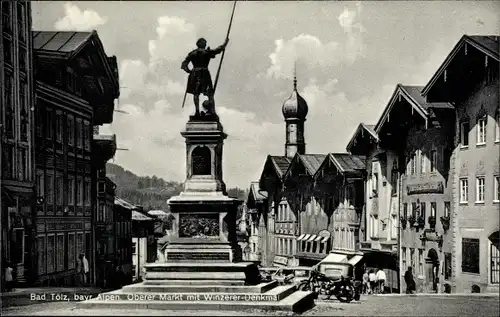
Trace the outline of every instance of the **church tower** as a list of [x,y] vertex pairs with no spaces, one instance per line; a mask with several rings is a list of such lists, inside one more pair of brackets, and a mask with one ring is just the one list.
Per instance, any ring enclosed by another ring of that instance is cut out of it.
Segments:
[[297,90],[297,82],[296,71],[294,77],[294,89],[290,97],[283,103],[282,111],[286,125],[286,133],[285,156],[292,159],[296,153],[305,154],[304,125],[308,111],[308,106],[305,100],[299,94]]

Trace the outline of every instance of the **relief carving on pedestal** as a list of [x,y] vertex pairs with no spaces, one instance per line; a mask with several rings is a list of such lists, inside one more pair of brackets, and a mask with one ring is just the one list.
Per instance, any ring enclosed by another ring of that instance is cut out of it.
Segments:
[[215,215],[180,215],[179,226],[179,238],[194,238],[219,237],[219,218],[217,214]]

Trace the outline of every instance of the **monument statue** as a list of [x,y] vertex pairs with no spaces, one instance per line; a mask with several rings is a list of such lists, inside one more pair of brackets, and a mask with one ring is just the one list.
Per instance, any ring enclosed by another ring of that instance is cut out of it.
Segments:
[[[187,86],[186,90],[186,94],[192,94],[195,107],[195,115],[196,117],[200,116],[199,99],[200,94],[203,94],[208,97],[207,101],[203,103],[205,114],[210,115],[215,115],[214,102],[214,87],[208,67],[210,60],[216,57],[216,56],[224,51],[229,41],[228,37],[222,45],[213,50],[209,47],[207,47],[207,42],[204,38],[200,38],[196,43],[197,48],[188,54],[182,63],[181,68],[182,69],[189,74]],[[192,69],[188,68],[190,63],[192,64]]]

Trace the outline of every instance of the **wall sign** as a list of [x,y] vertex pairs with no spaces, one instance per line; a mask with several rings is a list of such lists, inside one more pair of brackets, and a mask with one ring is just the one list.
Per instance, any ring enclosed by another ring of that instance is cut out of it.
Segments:
[[407,185],[407,193],[408,195],[417,194],[436,193],[440,194],[444,193],[444,187],[443,182],[434,182],[430,183],[431,182],[427,183],[417,184],[411,185]]

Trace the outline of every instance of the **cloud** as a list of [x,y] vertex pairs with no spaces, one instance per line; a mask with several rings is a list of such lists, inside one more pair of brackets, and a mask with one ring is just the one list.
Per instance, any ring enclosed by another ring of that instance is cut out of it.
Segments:
[[363,57],[367,46],[363,42],[363,34],[365,30],[363,26],[359,20],[362,6],[358,2],[355,9],[351,10],[346,7],[342,13],[338,16],[338,23],[345,35],[339,37],[337,41],[332,41],[324,43],[316,36],[308,34],[301,34],[287,41],[282,38],[275,40],[275,50],[269,56],[271,64],[267,71],[267,76],[277,78],[290,78],[293,72],[294,64],[297,63],[302,67],[310,70],[330,67],[345,63],[351,64],[359,57]]
[[192,49],[193,44],[196,40],[196,32],[194,24],[189,23],[184,19],[177,17],[161,16],[163,17],[158,18],[158,24],[156,28],[157,38],[149,41],[150,65],[154,67],[155,64],[161,61],[178,61],[184,58],[187,53]]
[[90,10],[86,10],[82,11],[78,6],[67,2],[64,6],[65,10],[65,16],[60,19],[56,21],[54,25],[55,29],[62,31],[88,31],[93,29],[100,25],[104,25],[107,21],[107,17],[101,17],[96,11]]

